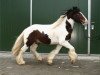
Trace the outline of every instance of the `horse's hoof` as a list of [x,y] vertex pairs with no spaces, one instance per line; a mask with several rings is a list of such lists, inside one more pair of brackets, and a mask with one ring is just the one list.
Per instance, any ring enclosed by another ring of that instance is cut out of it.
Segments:
[[71,64],[74,64],[76,61],[78,56],[77,55],[75,52],[69,52],[69,59],[71,62]]
[[73,60],[72,59],[71,64],[74,64],[76,62]]
[[25,61],[21,60],[17,58],[16,57],[16,61],[18,65],[24,65],[25,63]]
[[51,66],[54,64],[49,62],[47,63],[50,67]]
[[20,65],[24,65],[25,63],[25,61],[20,61],[18,62],[17,60],[17,64]]
[[51,65],[49,66],[53,65],[53,62],[52,61],[47,61],[48,65]]

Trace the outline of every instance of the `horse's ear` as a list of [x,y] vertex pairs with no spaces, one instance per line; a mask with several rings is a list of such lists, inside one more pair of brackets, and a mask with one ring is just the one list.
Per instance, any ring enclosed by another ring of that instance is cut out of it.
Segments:
[[68,11],[67,9],[67,15],[68,19],[70,19],[73,13],[73,9],[69,9]]
[[74,5],[73,10],[78,9],[78,8],[79,7],[75,6]]
[[79,12],[81,10],[76,6],[74,6],[73,9],[73,11],[75,11]]

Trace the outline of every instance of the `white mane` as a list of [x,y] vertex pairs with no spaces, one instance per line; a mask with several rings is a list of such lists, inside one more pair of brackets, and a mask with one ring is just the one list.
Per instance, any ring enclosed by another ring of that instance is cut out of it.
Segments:
[[66,15],[61,15],[59,19],[55,22],[52,24],[52,28],[55,28],[61,24],[64,19],[64,16]]

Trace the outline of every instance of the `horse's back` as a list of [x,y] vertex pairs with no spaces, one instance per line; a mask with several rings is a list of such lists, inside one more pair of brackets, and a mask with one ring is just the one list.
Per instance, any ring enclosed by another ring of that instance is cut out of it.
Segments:
[[47,33],[48,33],[49,28],[50,30],[50,25],[46,25],[38,24],[34,24],[30,26],[25,29],[24,30],[23,32],[26,39],[28,37],[30,33],[35,32],[33,31],[37,30],[42,33],[42,32]]

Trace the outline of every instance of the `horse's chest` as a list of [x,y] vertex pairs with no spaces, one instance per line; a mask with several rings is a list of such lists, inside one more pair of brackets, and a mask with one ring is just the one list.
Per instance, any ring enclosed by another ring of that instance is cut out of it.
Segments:
[[49,36],[51,40],[51,44],[58,44],[61,37],[66,38],[66,35],[68,35],[68,33],[65,28],[61,28],[57,29],[53,30],[55,31],[51,31],[51,35],[50,33]]
[[71,36],[73,29],[71,25],[67,20],[66,23],[66,29],[68,33],[68,36],[67,34],[65,40],[67,40],[71,39]]

